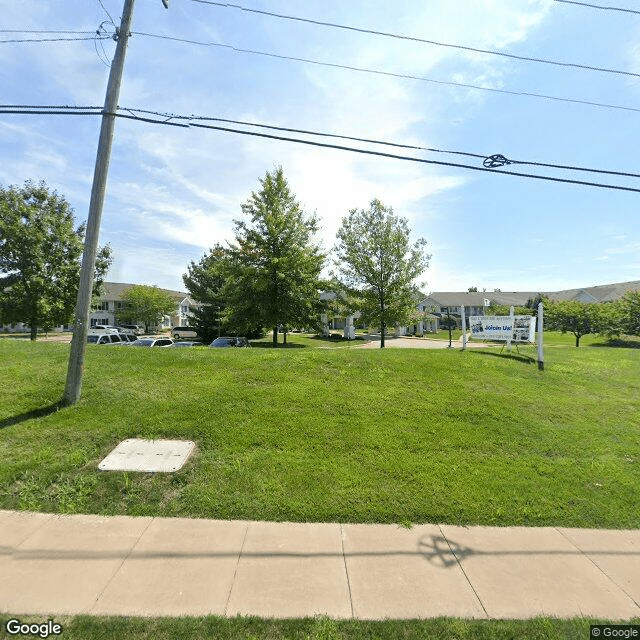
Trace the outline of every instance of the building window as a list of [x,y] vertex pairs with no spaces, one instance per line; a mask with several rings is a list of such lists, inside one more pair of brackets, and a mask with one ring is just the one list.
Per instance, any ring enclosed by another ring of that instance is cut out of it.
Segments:
[[105,311],[109,311],[109,302],[107,301],[103,301],[98,303],[97,310]]
[[120,311],[126,308],[127,305],[126,302],[122,301],[115,301],[114,304],[114,308],[116,311]]

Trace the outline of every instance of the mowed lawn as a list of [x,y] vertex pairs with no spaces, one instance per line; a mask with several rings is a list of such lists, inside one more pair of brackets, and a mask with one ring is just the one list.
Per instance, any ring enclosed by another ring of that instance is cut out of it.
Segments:
[[[91,513],[295,521],[525,525],[640,528],[640,349],[597,347],[548,347],[545,372],[536,369],[534,347],[520,347],[520,353],[496,350],[329,349],[142,349],[127,347],[88,347],[82,399],[77,406],[55,410],[64,386],[69,345],[2,339],[0,346],[0,508],[69,513]],[[122,440],[133,437],[195,440],[198,451],[181,471],[171,474],[99,472],[96,465]]]

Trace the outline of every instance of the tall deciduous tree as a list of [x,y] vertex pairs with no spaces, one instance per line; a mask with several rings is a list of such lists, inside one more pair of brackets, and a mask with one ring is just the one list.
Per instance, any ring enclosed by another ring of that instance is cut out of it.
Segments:
[[640,336],[640,291],[628,291],[623,298],[621,306],[622,312],[621,328],[623,333],[630,335]]
[[600,327],[599,314],[599,305],[595,303],[588,303],[572,300],[567,300],[563,301],[556,301],[548,303],[545,308],[545,323],[548,328],[561,331],[562,333],[571,332],[576,338],[575,346],[579,347],[580,338],[585,335],[599,332]]
[[[74,227],[73,210],[64,198],[48,188],[44,182],[36,184],[28,180],[23,187],[0,188],[0,319],[2,323],[22,322],[30,326],[32,340],[36,340],[38,328],[47,329],[71,322],[77,296],[85,226]],[[111,251],[108,245],[98,251],[94,276],[94,295],[99,290],[111,262]]]
[[160,325],[165,315],[169,315],[175,312],[177,308],[177,301],[167,292],[156,287],[141,285],[134,285],[122,293],[123,308],[115,312],[116,320],[121,323],[135,323],[139,321],[144,322],[145,330]]
[[250,222],[235,220],[235,243],[230,245],[229,259],[225,261],[225,281],[222,295],[226,303],[225,317],[231,326],[244,323],[248,326],[261,326],[273,328],[273,346],[278,343],[278,326],[288,329],[298,326],[318,326],[322,307],[319,295],[319,280],[325,257],[319,245],[315,244],[313,238],[318,229],[318,221],[314,215],[306,215],[285,180],[282,168],[278,167],[274,172],[266,174],[260,181],[261,189],[253,194],[242,207],[243,213],[250,218]]
[[427,242],[423,237],[410,245],[410,232],[407,220],[394,215],[392,208],[386,208],[379,200],[373,199],[368,210],[353,209],[342,221],[342,225],[337,234],[336,261],[339,282],[349,295],[354,297],[363,322],[378,324],[381,332],[381,348],[385,347],[385,333],[388,326],[407,324],[416,305],[417,289],[413,282],[428,268],[430,256],[425,253]]

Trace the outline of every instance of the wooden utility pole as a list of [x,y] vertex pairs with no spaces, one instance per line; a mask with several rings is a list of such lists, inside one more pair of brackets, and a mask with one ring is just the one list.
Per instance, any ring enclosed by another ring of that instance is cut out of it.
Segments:
[[130,34],[134,4],[134,0],[125,0],[120,27],[116,33],[117,45],[110,72],[102,119],[85,239],[70,354],[63,403],[68,405],[75,404],[80,398],[85,351],[88,331],[89,315],[100,225],[103,207],[107,177],[110,159],[116,113],[128,39]]

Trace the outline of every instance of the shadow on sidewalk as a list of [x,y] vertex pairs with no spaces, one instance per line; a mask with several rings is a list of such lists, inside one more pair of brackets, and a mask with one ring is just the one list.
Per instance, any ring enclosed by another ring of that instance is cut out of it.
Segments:
[[448,540],[443,536],[427,535],[418,539],[415,550],[393,549],[381,551],[354,551],[346,552],[324,551],[248,551],[226,550],[218,551],[152,550],[145,551],[118,549],[120,550],[54,549],[41,548],[33,549],[22,549],[10,546],[0,546],[0,556],[11,556],[14,561],[27,560],[58,560],[62,561],[75,560],[100,560],[122,558],[129,560],[177,559],[242,557],[247,558],[276,558],[386,557],[412,556],[416,558],[421,558],[442,568],[450,568],[472,556],[553,556],[566,555],[584,556],[591,553],[595,555],[608,555],[621,557],[640,556],[640,550],[627,551],[615,550],[608,551],[603,549],[585,550],[577,548],[570,550],[562,549],[520,550],[497,550],[485,551],[459,545],[453,541]]

